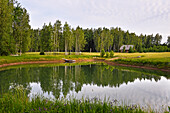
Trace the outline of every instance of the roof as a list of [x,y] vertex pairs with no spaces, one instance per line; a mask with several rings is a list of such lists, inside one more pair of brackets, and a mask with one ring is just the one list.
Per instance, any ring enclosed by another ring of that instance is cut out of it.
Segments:
[[123,45],[120,47],[120,51],[121,49],[122,51],[125,46],[125,50],[129,50],[131,46],[133,49],[134,45]]

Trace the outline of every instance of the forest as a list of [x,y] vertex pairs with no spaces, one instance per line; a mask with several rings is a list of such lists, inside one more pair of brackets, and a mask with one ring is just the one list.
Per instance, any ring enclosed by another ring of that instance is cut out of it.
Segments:
[[133,52],[170,52],[170,36],[168,36],[167,42],[161,45],[162,36],[158,32],[155,36],[154,34],[148,35],[142,34],[138,36],[138,35],[134,33],[130,33],[129,31],[125,31],[118,27],[113,27],[109,29],[104,27],[100,27],[96,29],[92,28],[88,28],[84,29],[78,25],[76,28],[72,28],[66,21],[63,26],[62,23],[59,19],[54,24],[48,23],[50,24],[44,24],[42,28],[36,29],[32,29],[29,23],[30,21],[29,14],[26,9],[22,7],[20,3],[15,0],[1,0],[0,3],[0,55],[5,56],[18,53],[20,54],[27,52],[65,52],[66,56],[70,52],[82,52],[80,51],[89,52],[99,52],[103,49],[106,51],[110,51],[119,52],[120,47],[123,45],[134,45]]

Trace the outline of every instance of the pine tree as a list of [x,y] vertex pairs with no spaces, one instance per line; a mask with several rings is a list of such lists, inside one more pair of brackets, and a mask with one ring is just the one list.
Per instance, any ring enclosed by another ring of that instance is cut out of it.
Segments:
[[12,42],[14,41],[12,35],[13,31],[12,30],[12,26],[13,14],[12,16],[13,10],[13,1],[11,0],[1,0],[0,3],[0,55],[10,55],[8,54],[13,53],[13,47]]
[[15,42],[15,49],[16,47],[15,51],[17,52],[21,52],[20,53],[21,56],[21,53],[25,53],[29,48],[29,46],[31,41],[30,36],[30,29],[29,20],[30,22],[29,18],[29,14],[28,14],[26,9],[25,8],[21,8],[21,5],[19,4],[18,3],[14,10],[14,20],[13,24],[14,22],[13,32],[14,30],[13,34]]

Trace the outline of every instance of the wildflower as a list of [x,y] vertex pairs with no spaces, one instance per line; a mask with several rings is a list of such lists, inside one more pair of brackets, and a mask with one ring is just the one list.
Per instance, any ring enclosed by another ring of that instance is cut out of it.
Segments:
[[47,111],[46,107],[45,109],[44,107],[44,111]]
[[39,111],[41,111],[41,108],[39,106]]
[[116,103],[118,101],[115,99],[113,99],[113,102]]
[[137,105],[132,105],[132,108],[135,109],[137,108]]

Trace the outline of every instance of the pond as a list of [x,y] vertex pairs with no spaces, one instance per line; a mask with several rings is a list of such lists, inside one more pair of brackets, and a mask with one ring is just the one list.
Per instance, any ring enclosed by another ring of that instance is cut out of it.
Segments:
[[82,65],[79,64],[45,65],[18,66],[13,68],[2,70],[0,72],[0,95],[6,92],[12,87],[22,85],[29,90],[29,94],[30,98],[31,98],[37,94],[44,96],[44,97],[53,99],[58,98],[63,98],[61,97],[67,98],[74,97],[78,99],[87,98],[96,98],[113,100],[117,100],[119,104],[137,104],[144,107],[147,106],[151,107],[153,109],[161,109],[163,104],[166,108],[170,103],[170,76],[166,73],[148,70],[137,69],[111,66],[101,63],[94,64]]

